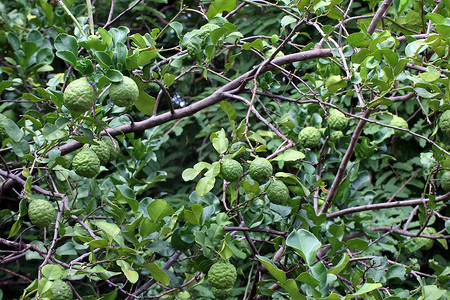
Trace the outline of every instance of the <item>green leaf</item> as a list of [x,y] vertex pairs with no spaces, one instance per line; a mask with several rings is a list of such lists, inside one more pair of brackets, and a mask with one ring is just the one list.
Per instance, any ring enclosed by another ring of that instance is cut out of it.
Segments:
[[62,271],[60,266],[58,265],[46,264],[42,269],[42,275],[48,279],[49,280],[56,280],[62,278]]
[[285,151],[276,156],[273,160],[278,161],[294,161],[298,160],[303,159],[306,157],[305,154],[299,151],[293,149],[289,149]]
[[266,257],[258,255],[256,255],[256,257],[264,266],[275,279],[282,283],[284,283],[286,280],[286,273],[276,267],[272,261]]
[[236,7],[236,0],[214,0],[209,7],[207,12],[206,15],[208,19],[209,20],[216,16],[216,15],[226,11],[230,12],[231,11]]
[[296,282],[292,279],[289,279],[284,282],[279,284],[287,291],[288,291],[293,300],[305,300],[307,299],[304,295],[300,294],[299,289]]
[[226,152],[228,148],[229,142],[226,136],[225,131],[223,128],[221,130],[211,135],[211,141],[216,151],[220,154],[222,154]]
[[226,101],[221,101],[220,106],[220,108],[227,114],[229,121],[234,120],[237,118],[237,114],[235,109],[234,109],[233,105]]
[[120,71],[116,70],[107,70],[105,74],[105,75],[111,82],[120,83],[123,79],[123,75]]
[[201,225],[201,219],[203,211],[203,207],[199,204],[194,204],[191,208],[191,210],[185,209],[184,211],[184,215],[187,220],[191,223],[195,225]]
[[358,238],[353,238],[355,239],[351,239],[346,242],[347,246],[352,249],[361,250],[365,250],[368,246],[368,241]]
[[128,281],[129,281],[133,284],[137,282],[139,278],[139,274],[135,271],[130,269],[130,264],[127,262],[123,260],[117,260],[116,262],[119,267],[120,267],[123,273],[126,277]]
[[114,67],[112,59],[112,55],[110,53],[102,51],[96,51],[95,54],[95,56],[97,60],[100,65],[101,66],[106,69],[109,69]]
[[113,242],[112,241],[116,236],[120,235],[121,231],[119,227],[115,224],[106,222],[107,221],[99,221],[101,222],[96,222],[95,225],[101,229],[106,235],[108,238],[109,242]]
[[146,65],[144,64],[151,63],[158,55],[158,50],[154,49],[152,50],[147,50],[139,52],[138,59],[137,57],[137,62],[139,66]]
[[5,130],[8,135],[13,141],[17,143],[18,142],[23,138],[24,134],[23,132],[13,120],[9,119],[6,119],[2,121],[3,127],[4,125]]
[[168,275],[155,263],[148,263],[144,264],[144,266],[150,273],[155,280],[159,282],[165,286],[168,286],[170,283],[170,279]]
[[382,284],[378,283],[365,283],[358,291],[353,294],[347,295],[346,296],[344,299],[345,300],[351,299],[354,297],[363,295],[368,293],[372,291],[381,287],[382,287]]
[[211,191],[214,186],[215,182],[215,177],[204,177],[200,179],[196,186],[196,192],[199,197],[203,197],[204,196],[209,192]]
[[160,221],[165,217],[174,214],[174,210],[172,208],[165,200],[161,199],[156,199],[147,206],[147,210],[149,215],[152,220],[152,221],[156,223]]
[[335,274],[335,275],[340,273],[347,265],[349,261],[349,257],[347,253],[346,254],[345,252],[343,256],[337,265],[329,269],[328,269],[327,273],[331,274]]
[[165,73],[163,77],[164,84],[168,87],[170,87],[173,83],[176,77],[175,75],[167,73]]
[[194,179],[200,174],[202,170],[196,170],[193,168],[187,168],[189,169],[185,169],[182,173],[182,179],[185,181],[190,181]]
[[140,90],[138,99],[136,100],[134,104],[138,110],[147,115],[152,115],[154,111],[156,100],[155,98],[149,95],[144,91]]
[[317,251],[322,245],[318,239],[311,233],[303,229],[299,229],[299,230],[291,232],[286,240],[286,245],[292,248],[300,254],[307,264],[311,266],[315,259]]
[[60,34],[56,37],[54,45],[57,51],[67,51],[71,53],[77,57],[78,53],[78,46],[76,38],[65,33],[61,33],[63,34]]
[[330,93],[336,92],[338,90],[347,86],[347,81],[342,79],[342,77],[338,75],[333,75],[329,77],[326,82],[326,87]]
[[304,272],[297,276],[296,280],[300,282],[303,282],[308,284],[313,288],[319,285],[320,283],[320,281],[313,277],[310,273],[306,272]]

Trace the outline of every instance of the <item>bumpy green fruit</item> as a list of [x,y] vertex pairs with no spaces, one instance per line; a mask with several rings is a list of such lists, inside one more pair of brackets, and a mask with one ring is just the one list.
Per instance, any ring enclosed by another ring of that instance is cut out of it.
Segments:
[[[234,142],[230,147],[229,153],[232,154],[233,154],[239,151],[242,147],[246,148],[246,144],[243,142]],[[238,154],[234,156],[234,159],[240,161],[241,158],[245,160],[248,160],[250,157],[250,152],[246,151],[243,152]]]
[[94,105],[95,101],[95,94],[94,89],[85,77],[72,81],[66,88],[64,92],[63,98],[65,106],[71,110],[76,112],[83,113],[87,111]]
[[185,291],[180,291],[182,292],[179,292],[176,298],[179,300],[190,300],[191,298],[191,294],[190,296],[189,292]]
[[243,174],[243,168],[240,163],[233,159],[225,159],[221,164],[221,175],[226,181],[233,182],[238,180]]
[[263,158],[257,157],[250,163],[249,172],[250,177],[257,182],[261,184],[262,184],[268,181],[271,176],[272,176],[273,168],[271,164],[267,159]]
[[450,190],[450,171],[446,171],[442,174],[440,182],[442,188],[445,192],[449,192]]
[[7,119],[6,115],[0,114],[0,147],[1,145],[2,140],[8,137],[7,133],[6,132],[5,128],[3,124],[3,121]]
[[342,130],[347,126],[348,122],[348,120],[346,116],[341,112],[335,109],[331,109],[333,110],[330,110],[330,114],[328,120],[328,124],[331,129],[338,130]]
[[48,227],[51,223],[55,221],[56,217],[56,211],[52,204],[48,201],[43,199],[35,199],[30,202],[28,208],[28,213],[31,223],[40,228]]
[[439,127],[442,132],[448,136],[450,136],[450,110],[446,110],[441,116],[439,120]]
[[344,138],[344,135],[342,131],[332,131],[330,134],[330,141],[334,143],[337,143],[343,136]]
[[[391,126],[400,127],[398,128],[408,129],[408,123],[402,118],[395,115],[394,115],[390,123]],[[397,136],[401,136],[405,134],[405,131],[395,130],[395,135]]]
[[71,287],[67,283],[59,279],[55,281],[54,282],[50,289],[51,289],[53,293],[53,298],[52,296],[51,300],[72,300],[73,298],[73,293]]
[[91,150],[96,154],[99,160],[101,165],[104,165],[110,161],[111,157],[111,149],[109,145],[104,141],[103,140],[101,141],[97,141],[99,145],[87,145],[89,144],[84,145],[83,149],[86,150],[90,149]]
[[[429,250],[432,248],[434,241],[433,239],[425,238],[418,238],[418,242],[423,244],[420,248],[420,249],[425,250]],[[424,235],[432,235],[436,234],[436,230],[432,227],[426,227],[422,233]]]
[[212,286],[218,289],[224,289],[228,288],[233,287],[237,277],[237,273],[236,269],[233,264],[226,260],[220,260],[213,264],[210,268],[208,272],[208,279],[211,285]]
[[[114,138],[111,139],[109,136],[103,136],[102,139],[102,141],[106,143],[108,146],[110,150],[110,160],[114,160],[119,152],[119,146],[118,141]],[[116,149],[115,147],[117,147],[117,151]]]
[[91,178],[95,176],[99,172],[100,168],[100,161],[96,154],[91,150],[81,150],[73,159],[72,164],[72,168],[78,175]]
[[131,105],[138,99],[139,95],[139,89],[135,81],[127,76],[123,76],[123,80],[119,83],[112,83],[109,90],[110,100],[116,105],[120,107],[126,107]]
[[218,299],[227,299],[231,297],[233,292],[233,288],[218,288],[212,287],[212,292],[214,296]]
[[302,146],[308,148],[314,148],[318,146],[320,142],[321,135],[320,131],[317,128],[309,126],[302,129],[299,134],[299,141]]
[[289,190],[287,186],[282,181],[278,180],[273,180],[269,185],[267,189],[267,196],[268,198],[272,203],[281,205],[285,203],[289,200],[290,196],[289,195]]

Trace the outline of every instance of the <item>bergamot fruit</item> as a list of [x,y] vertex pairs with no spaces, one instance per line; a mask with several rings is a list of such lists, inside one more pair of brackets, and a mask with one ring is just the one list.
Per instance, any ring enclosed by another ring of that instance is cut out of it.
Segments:
[[[408,123],[402,118],[395,115],[394,115],[390,123],[391,126],[400,127],[398,128],[408,129]],[[401,136],[405,134],[405,131],[395,130],[395,135],[397,136]]]
[[103,136],[102,139],[102,141],[106,143],[108,146],[110,150],[110,160],[114,160],[119,152],[119,146],[118,142],[115,138],[111,138],[108,136]]
[[72,300],[73,298],[73,293],[71,288],[68,283],[62,280],[59,279],[54,281],[50,289],[53,293],[51,300]]
[[100,162],[100,165],[104,165],[110,161],[111,157],[111,150],[110,145],[108,145],[105,141],[101,140],[102,141],[97,141],[98,145],[87,145],[89,144],[84,145],[83,149],[86,150],[90,149],[91,150],[96,154]]
[[314,127],[309,126],[302,129],[299,134],[299,141],[302,146],[306,148],[314,148],[318,146],[320,142],[321,135],[320,130]]
[[289,199],[290,198],[289,194],[289,190],[287,186],[280,180],[275,180],[271,182],[267,188],[267,197],[269,201],[275,204],[281,205],[286,203]]
[[46,200],[42,199],[35,199],[30,202],[28,208],[28,215],[31,223],[40,228],[48,227],[51,223],[55,221],[57,215],[56,210],[50,202]]
[[1,145],[2,140],[6,138],[7,136],[8,138],[7,132],[6,134],[6,130],[3,124],[3,121],[7,119],[6,115],[0,114],[0,147]]
[[338,130],[339,131],[331,131],[330,136],[330,141],[334,143],[337,143],[343,136],[344,138],[344,135],[342,131]]
[[243,168],[239,162],[233,159],[225,159],[221,164],[221,175],[226,181],[231,182],[237,181],[243,174]]
[[446,171],[442,174],[440,182],[442,188],[445,192],[449,192],[450,190],[450,171]]
[[64,105],[71,110],[76,112],[83,113],[87,111],[94,105],[95,101],[95,94],[94,89],[90,83],[88,82],[87,78],[84,77],[79,79],[72,81],[66,88],[63,95]]
[[139,95],[139,89],[135,81],[129,77],[123,75],[123,80],[119,83],[112,83],[109,90],[109,95],[112,102],[116,105],[120,107],[126,107],[131,105],[138,99]]
[[185,291],[180,291],[182,292],[179,292],[176,298],[176,299],[181,300],[190,300],[191,298],[191,296],[189,292]]
[[223,288],[218,288],[212,287],[212,292],[214,296],[218,299],[227,299],[231,297],[233,292],[233,288],[227,288],[221,289]]
[[330,114],[328,118],[328,124],[331,129],[338,130],[343,130],[347,125],[348,124],[348,120],[346,116],[341,112],[335,109],[331,109],[330,112]]
[[[232,154],[233,154],[239,151],[242,147],[246,148],[246,144],[243,142],[234,142],[230,147],[229,153]],[[248,160],[250,157],[250,152],[246,151],[244,151],[234,156],[234,159],[240,161],[241,158],[245,160]]]
[[224,260],[220,259],[219,261],[213,264],[210,268],[208,272],[208,279],[212,287],[214,287],[217,289],[226,289],[234,286],[237,277],[237,273],[236,269],[233,264],[231,264],[228,260]]
[[100,168],[100,161],[96,154],[91,150],[84,149],[76,154],[72,162],[72,168],[75,172],[77,174],[81,176],[88,177],[90,178],[95,176],[99,172]]
[[260,184],[262,184],[268,181],[272,175],[273,169],[272,165],[271,164],[267,159],[263,158],[257,157],[250,163],[249,172],[250,177],[254,180]]
[[442,132],[448,136],[450,136],[450,110],[446,110],[441,116],[439,120],[439,127]]

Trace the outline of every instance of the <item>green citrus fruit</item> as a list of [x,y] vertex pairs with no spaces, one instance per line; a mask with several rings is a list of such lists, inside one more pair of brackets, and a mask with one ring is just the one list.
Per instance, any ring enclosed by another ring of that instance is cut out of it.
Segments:
[[73,293],[71,288],[68,283],[65,282],[59,279],[53,282],[53,284],[50,289],[51,289],[53,293],[53,298],[52,296],[51,300],[72,300],[73,298]]
[[31,223],[40,228],[48,227],[51,223],[55,221],[56,217],[56,210],[50,202],[46,200],[42,199],[35,199],[30,202],[28,208],[28,213]]
[[273,180],[269,185],[267,189],[267,196],[270,202],[281,205],[282,204],[286,203],[289,199],[290,198],[289,194],[289,190],[287,186],[280,180]]
[[212,292],[214,296],[218,299],[227,299],[231,297],[233,292],[233,288],[218,288],[212,287]]
[[[434,243],[434,241],[433,239],[425,238],[418,238],[418,243],[421,243],[422,245],[420,248],[420,249],[425,250],[430,250],[432,247]],[[436,230],[432,227],[426,227],[422,233],[424,235],[431,235],[429,236],[436,234]]]
[[237,273],[236,269],[233,264],[231,264],[228,260],[224,260],[220,259],[219,261],[213,264],[210,268],[208,272],[208,279],[211,285],[212,286],[218,289],[223,289],[233,287],[237,277]]
[[[114,160],[119,152],[119,145],[117,140],[113,138],[112,139],[108,136],[103,136],[102,139],[102,141],[106,143],[108,146],[110,150],[110,160]],[[117,151],[116,149],[117,146]]]
[[139,95],[139,89],[135,81],[127,76],[123,76],[123,80],[119,83],[112,83],[109,90],[110,100],[116,105],[120,107],[126,107],[131,105],[138,99]]
[[[243,142],[234,142],[230,147],[229,153],[232,154],[233,154],[239,151],[242,147],[246,148],[246,144]],[[245,160],[248,160],[250,157],[250,152],[246,151],[244,151],[234,156],[234,159],[240,161],[241,158]]]
[[176,299],[181,300],[190,300],[191,298],[191,296],[189,292],[185,291],[180,291],[182,292],[179,292],[176,298]]
[[314,148],[318,146],[320,142],[321,135],[320,130],[314,127],[309,126],[302,129],[299,134],[299,141],[302,146],[308,148]]
[[[7,119],[6,115],[0,114],[0,140],[2,140],[8,137],[7,132],[6,134],[6,130],[3,124],[3,121]],[[0,141],[0,145],[1,147],[1,142],[3,141]]]
[[442,175],[440,181],[442,189],[446,192],[449,192],[450,190],[450,171],[445,171]]
[[263,158],[257,157],[250,163],[249,172],[250,177],[257,182],[261,184],[267,182],[272,175],[273,169],[273,168],[271,164],[267,159]]
[[203,25],[199,30],[197,34],[197,35],[201,40],[205,39],[208,34],[209,34],[214,30],[220,28],[220,26],[210,23],[206,23],[208,24]]
[[243,168],[239,162],[233,159],[225,159],[221,164],[221,175],[226,181],[233,182],[238,180],[243,174]]
[[344,138],[344,135],[342,131],[338,130],[339,131],[331,131],[330,136],[330,141],[334,143],[337,143],[343,136]]
[[100,168],[100,161],[98,157],[93,150],[86,150],[84,149],[75,155],[72,162],[72,168],[75,172],[77,174],[81,176],[88,177],[90,178],[95,176],[99,172]]
[[[390,123],[391,126],[400,127],[398,128],[408,129],[408,123],[402,118],[395,115],[394,115]],[[397,136],[401,136],[405,134],[405,131],[395,130],[395,135]]]
[[347,126],[348,122],[348,120],[346,116],[341,112],[335,109],[331,109],[330,112],[330,114],[328,118],[328,125],[329,125],[331,129],[338,130],[342,130]]
[[87,145],[89,144],[84,145],[83,149],[86,150],[90,149],[91,150],[96,154],[100,162],[100,165],[104,165],[110,161],[111,157],[111,150],[110,146],[106,142],[102,140],[103,141],[97,141],[99,145]]
[[446,110],[441,116],[439,120],[439,127],[442,132],[448,136],[450,136],[450,110]]
[[65,106],[71,110],[76,112],[83,113],[87,111],[94,105],[95,101],[95,94],[94,89],[90,83],[88,82],[87,78],[84,77],[79,79],[72,81],[66,88],[64,92],[63,98]]

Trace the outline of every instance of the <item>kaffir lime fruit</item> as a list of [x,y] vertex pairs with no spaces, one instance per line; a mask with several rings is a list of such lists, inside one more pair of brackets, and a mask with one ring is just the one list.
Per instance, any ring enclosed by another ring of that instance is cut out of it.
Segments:
[[225,180],[230,182],[237,181],[243,174],[243,168],[239,162],[233,159],[225,159],[221,164],[221,175]]
[[232,264],[227,260],[222,260],[222,259],[217,262],[213,264],[210,268],[208,272],[208,279],[211,285],[212,286],[218,289],[223,289],[233,287],[237,277],[237,273],[236,269],[233,264]]
[[120,107],[126,107],[131,105],[138,99],[139,95],[139,89],[135,81],[127,76],[123,76],[123,80],[119,83],[112,83],[109,90],[109,95],[112,102],[116,105]]
[[[242,147],[246,148],[246,144],[243,142],[234,142],[230,147],[229,153],[232,154],[233,154],[239,151]],[[234,159],[240,161],[241,158],[245,160],[248,160],[250,157],[250,152],[246,151],[244,151],[234,156]]]
[[302,146],[306,148],[314,148],[318,146],[320,142],[321,135],[320,130],[314,127],[309,126],[302,129],[299,134],[299,141]]
[[63,98],[65,106],[71,110],[76,112],[83,113],[87,111],[94,105],[95,101],[95,94],[94,89],[90,83],[88,82],[87,78],[84,77],[79,79],[72,81],[66,88],[64,92]]
[[176,299],[181,300],[190,300],[191,298],[191,296],[189,292],[185,291],[180,291],[182,292],[179,292],[176,298]]
[[331,131],[330,136],[330,141],[334,143],[337,143],[340,139],[344,137],[344,135],[342,131],[338,130],[339,131]]
[[281,205],[282,204],[286,203],[289,199],[289,190],[287,186],[280,180],[273,180],[269,185],[267,189],[267,196],[270,202]]
[[233,288],[218,288],[212,287],[212,292],[214,296],[218,299],[227,299],[231,297],[233,292]]
[[[432,248],[433,244],[433,239],[425,238],[418,238],[418,243],[420,243],[423,245],[419,248],[421,249],[424,250],[429,250]],[[429,236],[436,234],[436,230],[432,227],[426,227],[422,233],[424,235],[431,235]]]
[[3,124],[3,121],[7,119],[6,115],[0,114],[0,147],[1,145],[2,140],[6,138],[7,136],[8,138],[7,132],[6,134],[6,130]]
[[450,136],[450,110],[446,110],[441,116],[439,120],[439,127],[442,132],[448,136]]
[[331,129],[338,130],[342,130],[347,126],[348,122],[348,120],[346,116],[341,112],[335,109],[331,109],[330,112],[330,114],[328,120],[328,124]]
[[84,149],[75,155],[72,162],[72,168],[75,172],[77,174],[81,176],[88,177],[90,178],[95,176],[99,172],[100,168],[100,161],[97,155],[91,150],[86,150]]
[[450,190],[450,171],[446,171],[442,174],[440,182],[442,188],[445,192],[449,192]]
[[100,162],[100,165],[104,165],[110,161],[111,157],[111,149],[109,145],[104,141],[103,140],[101,141],[97,141],[99,145],[87,145],[89,144],[84,145],[83,149],[86,150],[90,149],[91,150],[96,154]]
[[118,142],[115,138],[111,138],[108,136],[103,136],[102,139],[102,141],[106,143],[108,146],[110,150],[110,159],[111,161],[114,160],[119,152],[119,146]]
[[35,199],[30,202],[28,208],[28,215],[30,219],[31,223],[40,228],[48,227],[51,223],[55,221],[56,217],[56,211],[52,204],[48,201],[43,199]]
[[[394,115],[390,123],[391,126],[400,127],[398,128],[408,129],[408,123],[402,118],[395,115]],[[397,136],[401,136],[405,134],[405,131],[395,130],[395,135]]]
[[262,184],[268,181],[271,176],[272,176],[273,168],[271,164],[267,159],[263,158],[257,157],[250,163],[249,172],[250,177],[257,182],[261,184]]
[[55,280],[53,284],[50,289],[51,289],[53,293],[53,298],[52,296],[51,300],[72,300],[73,298],[73,293],[71,288],[68,283],[59,279]]

